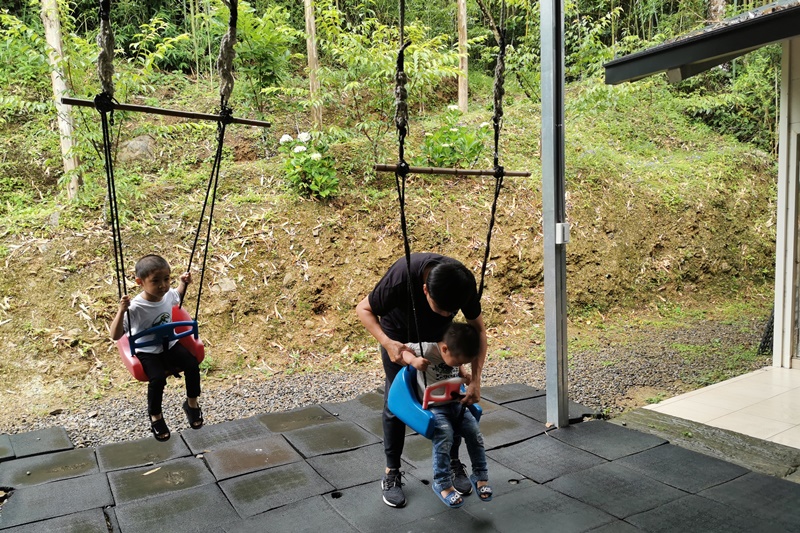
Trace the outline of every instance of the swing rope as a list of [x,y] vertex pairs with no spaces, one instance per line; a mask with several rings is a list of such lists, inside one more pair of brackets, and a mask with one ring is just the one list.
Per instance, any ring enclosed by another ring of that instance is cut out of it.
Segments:
[[[232,123],[233,112],[228,104],[234,85],[233,70],[234,48],[237,39],[236,30],[238,15],[237,0],[225,0],[225,4],[229,9],[230,13],[228,29],[221,42],[217,65],[221,81],[220,90],[220,119],[217,123],[217,145],[213,163],[207,186],[204,202],[190,255],[187,271],[191,271],[192,263],[205,217],[205,210],[211,197],[206,235],[195,312],[195,321],[199,313],[200,303],[210,241],[213,217],[222,159],[224,140],[227,125]],[[183,305],[183,296],[179,304]]]
[[493,161],[495,181],[495,185],[489,225],[478,293],[479,300],[481,299],[485,285],[485,275],[490,256],[491,239],[496,217],[496,210],[505,175],[504,167],[499,164],[499,142],[503,119],[503,107],[505,64],[506,48],[506,32],[505,23],[506,7],[505,0],[501,4],[499,35],[499,49],[495,72],[493,92],[494,111],[492,119],[494,134],[494,144]]
[[[113,116],[114,106],[119,105],[113,97],[114,91],[113,80],[114,38],[110,22],[110,0],[100,0],[100,31],[97,38],[99,49],[97,72],[101,82],[102,92],[95,97],[94,104],[101,116],[103,143],[103,152],[109,202],[109,215],[112,228],[112,239],[114,248],[115,272],[119,298],[127,294],[127,286],[125,282],[123,248],[113,164],[111,129],[114,123]],[[228,102],[233,89],[234,80],[232,63],[235,56],[234,47],[236,43],[236,28],[238,13],[236,0],[224,0],[230,11],[229,28],[222,41],[217,64],[222,82],[220,88],[220,111],[217,123],[217,146],[199,221],[186,271],[190,271],[198,242],[207,206],[209,210],[208,222],[194,321],[196,322],[199,311],[200,302],[211,232],[214,208],[219,179],[226,126],[233,122],[233,114]],[[130,310],[127,311],[127,321],[131,323]],[[183,306],[183,294],[178,305]],[[212,200],[209,207],[209,196]]]
[[[399,7],[400,18],[399,33],[401,47],[397,56],[395,79],[395,102],[396,106],[395,117],[395,123],[398,134],[398,142],[399,150],[398,163],[395,170],[395,181],[400,209],[401,229],[403,236],[407,278],[407,286],[410,304],[407,311],[408,335],[411,339],[411,329],[413,325],[420,352],[420,357],[424,357],[424,353],[417,316],[415,299],[414,284],[411,273],[411,255],[405,211],[405,197],[407,178],[409,171],[409,166],[405,159],[405,141],[408,131],[407,76],[404,69],[404,58],[405,50],[411,45],[410,41],[404,42],[405,0],[399,0]],[[424,382],[427,387],[427,376],[423,373]]]
[[[110,23],[110,0],[100,0],[99,7],[100,29],[97,38],[97,43],[100,49],[98,57],[97,71],[101,84],[102,92],[96,96],[94,104],[101,116],[101,125],[103,141],[104,170],[106,175],[107,191],[115,264],[115,273],[119,300],[127,294],[127,286],[124,280],[124,263],[116,188],[113,165],[113,158],[111,134],[111,128],[114,124],[113,106],[114,102],[114,87],[113,83],[114,69],[114,37]],[[127,314],[128,323],[131,323],[130,312],[128,309]]]

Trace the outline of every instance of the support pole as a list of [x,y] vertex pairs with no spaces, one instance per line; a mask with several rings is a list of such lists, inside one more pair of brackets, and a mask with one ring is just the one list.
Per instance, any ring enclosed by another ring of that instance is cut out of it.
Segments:
[[547,422],[562,427],[569,425],[567,365],[566,278],[566,246],[569,234],[565,211],[564,116],[564,17],[563,0],[547,0],[541,3],[541,73],[542,111],[542,184],[544,255],[546,382]]

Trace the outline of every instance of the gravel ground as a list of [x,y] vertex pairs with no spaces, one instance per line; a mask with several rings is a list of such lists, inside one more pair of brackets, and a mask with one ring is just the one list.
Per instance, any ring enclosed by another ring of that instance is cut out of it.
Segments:
[[[682,329],[655,329],[651,332],[640,328],[627,328],[594,336],[589,345],[569,351],[569,398],[610,417],[658,398],[665,399],[717,380],[726,379],[770,364],[770,356],[753,357],[752,353],[760,340],[762,323],[746,327],[718,322],[701,322]],[[207,424],[212,424],[269,412],[279,412],[318,403],[345,401],[382,386],[383,376],[379,369],[363,372],[304,373],[259,379],[249,378],[204,381],[201,400]],[[55,426],[64,426],[76,447],[92,447],[114,442],[143,438],[150,435],[146,412],[146,386],[142,384],[111,396],[91,401],[82,409],[57,411],[45,417],[25,417],[10,423],[0,423],[0,433],[17,433]],[[483,386],[522,383],[541,389],[545,386],[545,363],[527,357],[495,358],[489,360],[484,370]],[[183,401],[183,380],[170,379],[164,398],[165,417],[173,433],[188,429],[188,423],[180,407]],[[736,357],[745,352],[750,357]]]

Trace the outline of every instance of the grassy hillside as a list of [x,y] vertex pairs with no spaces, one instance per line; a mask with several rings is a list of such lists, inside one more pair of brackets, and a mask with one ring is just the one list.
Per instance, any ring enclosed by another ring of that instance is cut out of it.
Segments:
[[[656,328],[697,319],[751,322],[769,316],[774,258],[775,157],[689,121],[661,82],[649,81],[620,87],[591,84],[569,86],[567,98],[567,214],[572,227],[567,263],[571,347],[591,346],[593,338],[634,322]],[[279,137],[309,129],[309,118],[285,103],[275,105],[267,135],[254,128],[230,126],[199,315],[208,355],[207,378],[323,370],[346,371],[377,367],[373,341],[357,321],[353,308],[403,250],[393,175],[374,175],[372,163],[397,160],[391,131],[374,147],[344,118],[325,112],[325,122],[338,128],[327,136],[340,183],[340,194],[327,201],[302,199],[287,186]],[[0,403],[31,411],[47,410],[56,398],[91,398],[113,393],[130,383],[107,336],[107,326],[118,301],[110,230],[105,221],[104,179],[99,158],[84,154],[86,184],[79,200],[67,203],[57,182],[58,140],[54,123],[37,114],[1,124],[4,151],[0,214],[0,255],[5,267],[0,282],[0,371],[4,383]],[[508,178],[500,200],[484,299],[491,358],[522,357],[541,364],[544,340],[542,266],[540,140],[540,106],[509,87],[500,159],[507,169],[530,169],[531,179]],[[117,120],[121,141],[148,133],[153,140],[152,158],[116,164],[126,272],[131,272],[136,258],[152,251],[166,256],[177,273],[186,268],[213,156],[214,128],[161,117],[132,116]],[[412,250],[441,252],[459,258],[478,274],[482,262],[493,180],[414,175],[409,181],[406,199]],[[165,83],[147,104],[206,111],[214,108],[215,95],[203,85]],[[416,158],[426,135],[442,127],[448,100],[414,103],[408,150]],[[486,80],[475,76],[470,111],[459,122],[474,130],[491,117],[491,101]],[[489,143],[474,166],[492,167]],[[197,286],[190,287],[186,306],[193,312]],[[88,109],[81,120],[90,125],[98,118]]]

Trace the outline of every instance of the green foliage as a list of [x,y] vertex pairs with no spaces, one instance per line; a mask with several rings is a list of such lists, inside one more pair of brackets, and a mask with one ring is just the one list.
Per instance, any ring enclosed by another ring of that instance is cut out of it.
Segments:
[[337,177],[333,159],[327,155],[328,145],[319,134],[312,135],[307,132],[301,132],[295,140],[290,135],[284,135],[280,140],[280,150],[288,156],[284,166],[287,179],[294,190],[303,196],[320,199],[332,197],[338,194],[339,182]]
[[[10,92],[19,95],[24,89],[26,93],[32,89],[33,96],[39,99],[44,98],[48,91],[52,91],[50,83],[50,69],[46,53],[46,44],[41,28],[35,28],[28,25],[18,18],[3,10],[0,14],[0,56],[0,84],[3,88],[4,94]],[[20,109],[18,100],[12,103],[12,108]],[[7,105],[0,105],[0,113],[7,109]]]
[[733,136],[743,142],[749,142],[768,152],[777,150],[777,100],[776,89],[779,85],[780,67],[780,45],[774,45],[756,50],[732,62],[687,80],[675,88],[676,93],[683,96],[684,110],[688,115],[709,125],[716,131]]
[[267,101],[263,93],[264,88],[279,86],[290,74],[290,49],[303,34],[289,26],[289,13],[281,7],[273,7],[266,10],[261,16],[257,16],[252,8],[244,2],[239,5],[239,17],[237,29],[238,41],[236,48],[238,72],[246,88],[245,93],[252,101],[256,109],[264,114]]
[[601,74],[603,70],[603,63],[613,58],[613,51],[606,43],[609,39],[613,25],[619,19],[622,9],[618,7],[596,19],[578,12],[567,12],[566,17],[571,21],[565,24],[565,34],[564,38],[566,51],[566,79],[583,79]]
[[489,123],[483,123],[477,128],[466,126],[458,122],[462,115],[457,106],[452,105],[447,108],[444,117],[445,124],[432,133],[426,133],[421,148],[421,155],[417,161],[417,165],[422,165],[451,168],[462,167],[467,168],[474,165],[484,150],[486,141],[490,139],[492,130]]
[[[320,71],[320,79],[331,101],[325,102],[337,107],[347,120],[347,126],[368,137],[376,156],[380,140],[394,124],[391,119],[394,109],[394,77],[399,36],[396,27],[383,24],[376,18],[366,17],[354,23],[348,22],[342,12],[328,0],[323,0],[317,6],[317,26],[324,67]],[[405,69],[408,79],[409,106],[422,106],[424,102],[435,102],[445,80],[454,80],[458,73],[458,53],[450,47],[444,35],[426,39],[424,28],[414,25],[406,26],[406,38],[413,43],[405,51]]]

